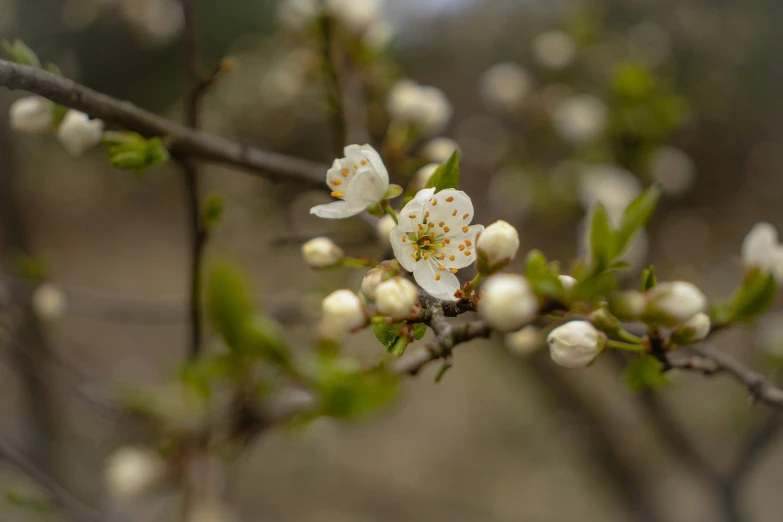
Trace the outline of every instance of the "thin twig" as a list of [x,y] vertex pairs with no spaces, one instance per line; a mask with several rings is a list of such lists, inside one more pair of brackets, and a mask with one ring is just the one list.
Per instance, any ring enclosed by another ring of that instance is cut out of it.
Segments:
[[85,112],[91,116],[114,124],[122,128],[138,132],[146,136],[159,136],[166,137],[169,150],[178,156],[192,156],[203,160],[235,166],[277,181],[299,181],[314,187],[324,188],[324,176],[328,166],[320,163],[284,155],[240,144],[224,138],[180,125],[142,109],[129,102],[116,99],[86,87],[66,78],[49,73],[40,69],[0,59],[0,84],[10,89],[18,89],[30,92],[49,99],[56,103]]
[[321,12],[319,19],[321,45],[322,63],[327,82],[326,90],[328,106],[332,114],[330,119],[333,127],[333,152],[339,157],[346,143],[346,125],[340,81],[335,55],[333,36],[333,19],[328,13],[326,0],[321,0],[320,5]]

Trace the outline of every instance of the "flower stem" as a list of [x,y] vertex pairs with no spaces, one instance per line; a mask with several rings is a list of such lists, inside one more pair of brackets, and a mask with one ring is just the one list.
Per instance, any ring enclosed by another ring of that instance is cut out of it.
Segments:
[[471,280],[470,284],[471,288],[475,290],[475,289],[478,284],[483,278],[484,277],[481,273],[477,273],[475,277]]
[[398,216],[397,214],[391,206],[388,200],[384,200],[382,204],[382,208],[387,214],[391,216],[395,223],[396,224],[398,224]]
[[638,344],[619,341],[609,340],[607,344],[608,347],[620,350],[634,352],[640,352],[643,350],[642,346]]
[[370,267],[377,264],[368,258],[363,258],[346,257],[341,260],[341,265],[345,267]]
[[633,344],[637,344],[641,343],[641,338],[623,329],[619,329],[616,334],[623,340],[629,342]]

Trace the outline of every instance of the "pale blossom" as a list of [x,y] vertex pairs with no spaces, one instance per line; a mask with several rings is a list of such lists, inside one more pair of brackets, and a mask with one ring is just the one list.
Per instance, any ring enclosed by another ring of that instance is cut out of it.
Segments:
[[490,268],[500,263],[507,263],[514,259],[519,248],[519,236],[516,228],[505,221],[500,220],[488,226],[479,236],[477,242],[477,248],[485,257],[486,262]]
[[607,164],[597,164],[586,167],[581,173],[578,183],[578,196],[584,209],[588,210],[596,203],[602,204],[605,208],[610,219],[617,225],[626,208],[643,190],[641,183],[631,172],[616,166]]
[[146,47],[153,48],[168,45],[181,35],[184,30],[185,24],[184,10],[181,3],[177,0],[122,0],[120,4],[121,12],[137,36],[140,43]]
[[687,192],[694,184],[696,175],[695,166],[691,158],[682,150],[669,146],[662,146],[653,152],[650,160],[649,169],[651,178],[660,185],[664,192],[677,197]]
[[317,237],[306,242],[302,247],[302,255],[306,262],[313,268],[324,268],[336,265],[344,258],[344,252],[332,240],[326,237]]
[[458,301],[454,294],[461,286],[455,274],[461,269],[476,261],[475,241],[477,236],[483,229],[483,225],[470,225],[474,214],[472,202],[465,192],[453,189],[445,189],[436,194],[434,188],[421,190],[399,213],[399,224],[392,232],[390,238],[396,258],[407,271],[412,272],[417,283],[432,296],[446,301]]
[[358,32],[363,30],[375,22],[379,15],[381,4],[380,0],[327,0],[326,5],[328,12],[347,27]]
[[504,111],[518,109],[531,92],[532,88],[532,82],[527,72],[515,63],[510,62],[496,64],[491,67],[482,75],[479,85],[479,92],[483,102],[492,109]]
[[397,82],[391,89],[388,95],[387,108],[392,120],[412,125],[416,127],[422,132],[429,135],[435,134],[441,131],[451,118],[452,107],[444,92],[435,87],[422,86],[409,79],[404,79]]
[[552,116],[555,129],[566,141],[579,145],[594,141],[600,137],[605,129],[607,117],[607,110],[603,101],[592,95],[577,95],[566,99],[559,103],[555,108]]
[[328,338],[340,342],[348,333],[361,327],[368,321],[361,299],[351,290],[343,289],[332,292],[322,300],[322,319],[319,330],[322,337]]
[[332,166],[328,171],[326,177],[327,184],[332,190],[331,195],[341,200],[327,204],[319,205],[311,208],[310,213],[326,219],[338,219],[350,217],[361,213],[369,206],[379,202],[383,197],[389,187],[389,179],[388,172],[379,154],[369,145],[349,145],[344,148],[345,158],[335,159]]
[[45,134],[52,131],[54,120],[54,103],[45,98],[37,96],[29,96],[17,100],[13,102],[10,108],[10,125],[11,129],[17,132],[29,134]]
[[433,139],[426,143],[422,149],[422,154],[430,161],[440,164],[446,162],[451,156],[455,150],[458,150],[458,144],[452,139],[445,137],[439,137]]
[[371,269],[364,274],[361,284],[361,292],[367,299],[375,301],[376,297],[376,292],[379,285],[393,277],[392,273],[384,268],[379,266]]
[[554,30],[539,34],[532,42],[532,50],[536,61],[545,67],[556,70],[565,68],[574,62],[577,52],[576,45],[571,37],[567,34],[561,31]]
[[559,275],[558,278],[560,281],[563,288],[566,293],[570,292],[576,285],[578,281],[574,277],[567,275]]
[[106,459],[104,471],[104,479],[106,490],[110,497],[119,500],[133,500],[147,492],[163,478],[166,472],[165,464],[156,452],[148,449],[128,446],[118,449]]
[[536,351],[544,345],[544,337],[540,329],[532,325],[529,325],[515,332],[507,333],[504,337],[504,341],[509,350],[518,355],[525,356],[530,354]]
[[698,313],[672,333],[671,338],[672,342],[679,345],[696,343],[703,340],[709,335],[711,328],[711,321],[709,316],[704,313]]
[[61,318],[65,314],[67,307],[67,298],[62,289],[57,284],[45,282],[38,286],[34,292],[32,298],[32,305],[35,312],[41,319],[54,320]]
[[418,169],[411,183],[410,189],[417,192],[425,188],[430,179],[440,165],[437,163],[430,163]]
[[488,278],[482,286],[478,308],[479,313],[493,329],[503,332],[510,332],[525,326],[533,320],[538,310],[538,300],[528,280],[521,275],[509,273],[502,273]]
[[100,143],[103,133],[104,123],[99,119],[90,119],[86,113],[75,110],[69,110],[66,114],[59,126],[57,133],[58,139],[69,154],[76,157],[80,156],[87,150]]
[[579,368],[587,366],[592,363],[605,347],[605,336],[600,332],[588,321],[570,321],[552,330],[547,337],[547,342],[552,360],[559,365],[569,368]]
[[646,292],[647,300],[646,316],[651,320],[667,326],[676,326],[689,320],[695,315],[704,311],[707,307],[707,300],[703,293],[692,283],[685,281],[660,283]]
[[779,241],[777,230],[771,223],[759,222],[754,225],[744,238],[741,249],[741,255],[742,263],[747,267],[754,267],[766,272],[772,273],[778,282],[783,282],[783,246]]
[[375,299],[378,312],[389,317],[402,319],[409,316],[413,308],[417,304],[419,297],[419,291],[418,287],[408,280],[402,277],[395,277],[379,284],[375,292]]

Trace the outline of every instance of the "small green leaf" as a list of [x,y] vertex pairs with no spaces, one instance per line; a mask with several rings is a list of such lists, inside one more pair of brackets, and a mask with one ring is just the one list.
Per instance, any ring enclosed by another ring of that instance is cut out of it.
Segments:
[[554,299],[562,298],[565,293],[561,282],[557,274],[551,270],[544,255],[539,250],[533,250],[527,254],[525,269],[525,275],[532,286],[534,291],[537,295]]
[[635,233],[645,226],[654,212],[660,199],[663,190],[657,185],[652,185],[634,200],[625,210],[621,224],[615,235],[614,256],[620,255],[625,249]]
[[732,321],[746,321],[754,318],[766,310],[773,303],[777,290],[777,285],[773,275],[769,273],[757,270],[753,270],[746,278],[742,286],[735,295],[732,301],[730,319]]
[[223,199],[220,195],[212,194],[206,198],[204,205],[204,215],[205,223],[208,229],[212,230],[218,226],[221,220],[223,213]]
[[624,381],[630,389],[637,392],[646,389],[653,389],[668,384],[669,380],[666,374],[662,372],[663,364],[657,359],[650,355],[643,355],[632,360],[625,369],[624,376]]
[[241,269],[232,263],[223,262],[214,266],[211,271],[208,283],[207,300],[209,315],[216,330],[232,350],[238,350],[251,312],[251,302],[247,292],[248,285]]
[[41,68],[41,63],[34,51],[27,46],[20,40],[16,39],[12,43],[3,39],[2,48],[12,61],[23,65],[27,65],[38,68]]
[[440,165],[435,171],[428,181],[427,188],[435,188],[437,192],[448,188],[459,189],[460,174],[459,161],[459,154],[456,149],[446,162]]
[[146,155],[140,151],[128,150],[124,151],[118,152],[109,156],[109,163],[116,168],[124,170],[138,170],[143,169],[146,165]]
[[424,336],[426,334],[427,328],[426,324],[422,323],[417,323],[412,326],[415,340],[421,340]]
[[273,318],[256,314],[250,317],[244,328],[240,343],[242,352],[251,355],[257,356],[277,365],[286,366],[290,363],[290,352],[281,327]]
[[402,327],[406,325],[404,321],[402,322],[394,323],[390,324],[386,323],[376,324],[373,325],[373,332],[376,337],[387,350],[390,351],[397,341],[399,337],[399,332]]
[[127,131],[104,131],[102,138],[103,145],[107,147],[136,145],[140,148],[144,146],[145,140],[143,136],[135,132]]
[[657,279],[655,275],[654,268],[652,265],[648,269],[644,269],[642,273],[640,292],[645,292],[650,289],[657,285]]
[[314,378],[315,390],[319,397],[323,414],[340,418],[353,418],[370,413],[389,403],[396,395],[398,378],[392,374],[384,367],[379,367],[369,371],[363,371],[360,364],[350,359],[332,359],[323,358],[317,368]]
[[148,167],[161,165],[170,159],[170,155],[161,138],[159,137],[152,137],[147,140],[147,146],[146,150],[147,154],[147,165]]
[[390,184],[385,194],[384,195],[383,199],[392,199],[402,194],[403,190],[401,186],[394,184]]
[[50,73],[58,76],[62,76],[62,73],[59,67],[55,64],[51,62],[47,62],[45,66],[45,70]]
[[593,273],[599,273],[607,268],[615,256],[614,238],[614,234],[604,207],[599,203],[594,210],[591,223],[590,238],[590,244]]
[[612,272],[601,272],[578,282],[572,291],[573,298],[577,300],[593,301],[601,300],[615,291],[618,285],[617,275]]

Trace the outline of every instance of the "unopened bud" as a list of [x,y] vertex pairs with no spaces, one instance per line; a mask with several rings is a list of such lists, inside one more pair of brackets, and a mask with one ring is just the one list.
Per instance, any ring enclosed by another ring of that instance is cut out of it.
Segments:
[[76,157],[80,156],[87,150],[100,143],[102,138],[104,123],[98,119],[90,119],[86,113],[74,110],[69,110],[61,122],[57,132],[58,139],[69,154]]
[[376,292],[379,285],[384,282],[392,278],[395,275],[382,267],[375,267],[368,271],[363,277],[361,285],[361,291],[364,296],[373,301],[376,299]]
[[692,344],[703,340],[709,335],[711,327],[711,322],[709,316],[704,313],[699,313],[695,315],[672,333],[670,339],[673,344],[678,345]]
[[479,235],[477,241],[477,247],[479,258],[478,268],[481,273],[492,273],[497,271],[510,262],[516,255],[519,248],[519,236],[517,230],[507,222],[500,220],[486,227]]
[[431,139],[422,149],[422,153],[426,158],[428,160],[437,163],[445,163],[451,156],[455,150],[458,150],[458,144],[452,139],[444,137]]
[[376,230],[380,242],[383,247],[390,247],[390,236],[392,231],[397,225],[391,215],[386,214],[379,219],[376,225]]
[[478,310],[481,315],[493,329],[503,332],[508,332],[516,330],[528,324],[536,315],[538,308],[538,300],[529,283],[525,277],[515,274],[500,274],[491,277],[484,283],[479,301]]
[[532,325],[528,325],[518,331],[506,334],[504,338],[505,343],[509,350],[518,355],[523,356],[529,355],[543,346],[545,339],[540,329]]
[[606,337],[601,333],[588,321],[571,321],[552,330],[547,337],[551,358],[555,363],[568,368],[578,368],[585,367],[592,363],[603,350],[606,343]]
[[45,134],[53,130],[54,116],[54,104],[47,99],[36,96],[32,96],[19,99],[13,102],[10,108],[10,128],[18,133],[35,134]]
[[645,294],[633,291],[618,292],[610,298],[608,304],[608,308],[611,313],[621,321],[634,321],[639,319],[644,313],[646,307],[647,301]]
[[666,326],[675,326],[681,324],[706,309],[707,300],[703,293],[694,285],[690,282],[679,281],[675,282],[667,282],[658,284],[647,292],[647,305],[644,316],[647,322],[660,324]]
[[322,300],[322,306],[323,316],[320,331],[322,336],[339,342],[350,332],[363,326],[367,321],[364,307],[359,297],[353,292],[346,289],[334,291]]
[[52,283],[43,283],[37,287],[32,296],[32,306],[39,318],[47,320],[57,320],[65,314],[67,307],[67,299],[62,289],[58,286]]
[[166,472],[166,465],[157,454],[151,450],[133,447],[124,447],[119,449],[107,458],[104,471],[104,478],[107,491],[110,497],[120,500],[133,500],[144,494],[161,481]]
[[419,297],[419,290],[417,286],[408,280],[402,277],[395,277],[387,281],[383,282],[377,287],[376,296],[376,303],[378,311],[382,314],[395,318],[405,318],[409,316],[413,308],[417,304]]
[[437,163],[430,163],[418,169],[411,183],[411,187],[409,190],[416,192],[425,188],[429,180],[440,165]]
[[558,278],[565,292],[568,293],[576,286],[577,281],[574,277],[567,275],[559,275]]
[[339,263],[343,259],[344,255],[343,251],[330,239],[326,237],[317,237],[306,242],[302,247],[302,255],[306,262],[313,268],[324,268],[333,266]]

